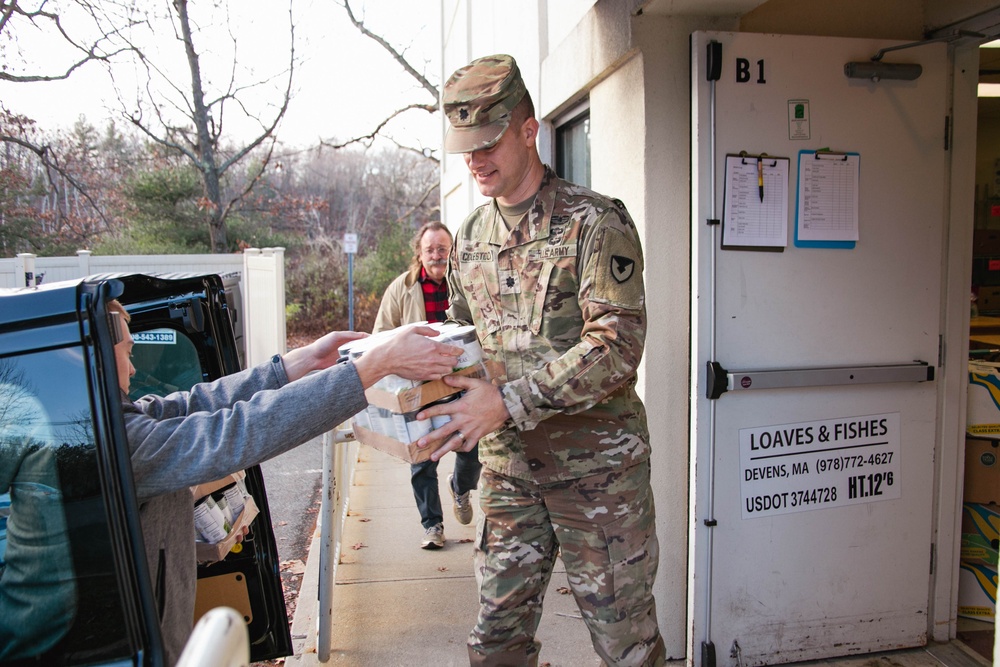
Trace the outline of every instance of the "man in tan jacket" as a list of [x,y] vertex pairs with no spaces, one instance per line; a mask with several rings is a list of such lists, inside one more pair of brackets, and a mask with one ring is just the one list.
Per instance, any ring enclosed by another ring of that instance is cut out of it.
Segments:
[[[418,231],[414,240],[414,256],[410,269],[393,280],[384,293],[372,333],[419,321],[442,322],[449,304],[446,275],[453,237],[442,223],[435,221],[424,224]],[[424,532],[420,547],[426,549],[441,549],[445,543],[440,495],[438,489],[437,461],[429,460],[411,465],[411,483]],[[478,483],[481,469],[476,446],[469,451],[456,452],[455,470],[448,478],[449,488],[454,501],[454,515],[462,525],[471,523],[473,512],[470,495]]]

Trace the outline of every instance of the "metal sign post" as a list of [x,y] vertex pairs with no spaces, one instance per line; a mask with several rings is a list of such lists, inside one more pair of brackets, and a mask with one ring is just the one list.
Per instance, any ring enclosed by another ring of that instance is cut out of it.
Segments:
[[348,288],[349,314],[348,312],[349,323],[348,330],[354,331],[354,306],[353,283],[353,259],[357,251],[358,243],[358,235],[355,233],[345,233],[343,243],[345,252],[348,254]]

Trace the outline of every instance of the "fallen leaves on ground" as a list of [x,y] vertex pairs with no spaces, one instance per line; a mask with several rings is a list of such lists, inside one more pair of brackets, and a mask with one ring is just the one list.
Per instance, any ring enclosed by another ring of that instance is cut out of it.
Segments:
[[305,563],[299,559],[294,559],[296,560],[283,561],[280,565],[281,570],[290,574],[303,574],[306,568]]
[[358,550],[367,547],[367,545],[359,542],[355,544],[350,547],[354,550]]
[[557,592],[561,594],[566,595],[571,593],[571,591],[568,587],[562,586],[557,588]]

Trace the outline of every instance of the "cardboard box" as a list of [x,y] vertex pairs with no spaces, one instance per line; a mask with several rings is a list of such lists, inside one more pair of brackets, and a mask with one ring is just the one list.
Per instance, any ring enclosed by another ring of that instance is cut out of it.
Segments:
[[961,544],[960,557],[962,562],[982,564],[989,565],[996,568],[998,564],[998,552],[996,544],[989,541],[982,535],[963,532],[961,536]]
[[355,422],[354,431],[356,439],[362,443],[412,464],[428,460],[432,452],[445,443],[442,442],[422,449],[411,443],[403,443],[398,440],[367,429]]
[[974,257],[986,257],[993,256],[1000,257],[1000,230],[994,229],[984,229],[982,228],[973,230],[973,253]]
[[984,362],[970,362],[968,366],[967,409],[967,434],[980,437],[993,437],[1000,438],[1000,365]]
[[235,482],[245,478],[245,471],[238,471],[227,476],[219,480],[205,483],[192,487],[192,492],[193,496],[196,501],[214,492],[226,487]]
[[963,535],[977,536],[994,549],[1000,547],[1000,505],[991,505],[975,503],[963,503],[962,530]]
[[[398,413],[407,413],[415,411],[428,404],[450,395],[458,393],[460,389],[447,385],[442,379],[422,383],[418,386],[395,392],[386,391],[375,386],[368,388],[365,393],[369,404]],[[461,376],[489,380],[497,376],[497,366],[494,362],[484,361],[451,374],[453,376]],[[1000,432],[1000,424],[997,431]]]
[[196,542],[196,556],[198,562],[215,562],[223,560],[237,542],[237,538],[242,532],[243,528],[248,527],[259,512],[255,502],[252,496],[247,496],[244,500],[244,508],[225,539],[217,543],[211,544],[203,542]]
[[959,574],[958,615],[988,622],[995,622],[996,610],[997,580],[997,567],[984,564],[961,562]]
[[1000,440],[966,437],[965,449],[964,502],[981,504],[1000,503]]
[[977,309],[981,315],[984,314],[1000,312],[1000,286],[989,286],[983,285],[978,288],[976,303]]

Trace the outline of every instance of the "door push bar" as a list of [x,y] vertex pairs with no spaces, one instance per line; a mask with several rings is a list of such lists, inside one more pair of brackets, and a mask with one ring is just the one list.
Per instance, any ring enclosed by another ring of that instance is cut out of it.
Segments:
[[902,382],[921,382],[934,380],[934,367],[920,360],[907,364],[831,367],[772,370],[748,370],[728,371],[715,361],[707,361],[707,399],[718,399],[723,393],[733,390],[767,389]]

